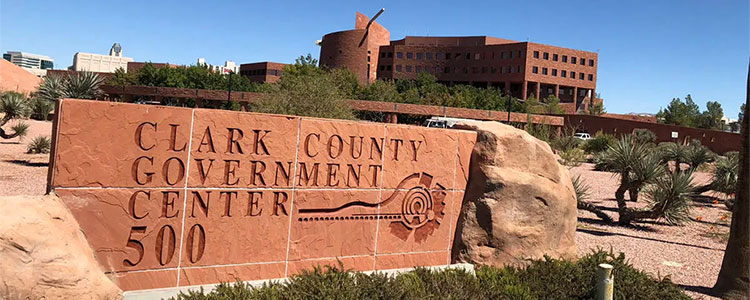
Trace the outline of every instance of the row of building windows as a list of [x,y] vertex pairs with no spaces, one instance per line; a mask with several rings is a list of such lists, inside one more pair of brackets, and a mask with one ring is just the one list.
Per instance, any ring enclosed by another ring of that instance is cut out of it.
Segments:
[[[436,73],[461,73],[465,74],[472,73],[477,74],[481,73],[484,74],[489,73],[493,74],[497,73],[502,74],[521,73],[522,69],[520,65],[514,66],[489,67],[485,66],[481,67],[451,67],[429,66],[396,65],[394,69],[398,72],[406,72],[408,73],[413,72],[420,73],[418,72]],[[380,71],[390,71],[392,70],[390,65],[381,65],[379,68]]]
[[[579,64],[584,66],[586,65],[587,59],[583,58],[578,58],[571,55],[570,60],[570,64]],[[561,57],[563,64],[568,62],[568,55],[560,55],[552,53],[552,61],[559,61]],[[542,52],[542,57],[545,61],[550,59],[550,53],[546,52]],[[540,58],[540,51],[533,51],[533,58],[538,59]],[[594,65],[594,59],[588,59],[588,66],[593,67]]]
[[242,70],[240,71],[240,75],[247,76],[257,76],[264,75],[281,76],[281,75],[283,71],[282,70],[268,69],[258,69],[254,70]]
[[[396,52],[396,58],[399,59],[407,58],[405,59],[430,60],[434,59],[437,60],[455,60],[462,59],[469,60],[473,59],[475,60],[494,59],[498,58],[503,59],[523,58],[523,51],[505,51],[497,53],[495,52],[467,53],[429,53],[417,52]],[[393,58],[393,52],[380,52],[380,58]]]
[[[560,70],[560,77],[567,78],[576,79],[576,72],[574,71]],[[584,80],[586,77],[589,81],[593,81],[593,74],[586,74],[582,72],[578,72],[578,80]],[[541,75],[549,75],[548,68],[545,67],[541,68]],[[532,69],[532,73],[537,74],[539,73],[539,67],[533,65]],[[551,69],[551,76],[558,76],[558,69]],[[568,71],[570,75],[568,78]]]

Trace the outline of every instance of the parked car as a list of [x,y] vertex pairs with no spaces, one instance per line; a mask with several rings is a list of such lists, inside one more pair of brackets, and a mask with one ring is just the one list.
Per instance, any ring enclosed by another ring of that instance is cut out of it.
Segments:
[[583,140],[590,140],[591,138],[590,134],[588,133],[576,133],[575,132],[574,137]]
[[432,117],[426,120],[423,125],[427,127],[442,128],[453,128],[457,124],[463,121],[473,121],[470,119],[453,118],[443,117]]

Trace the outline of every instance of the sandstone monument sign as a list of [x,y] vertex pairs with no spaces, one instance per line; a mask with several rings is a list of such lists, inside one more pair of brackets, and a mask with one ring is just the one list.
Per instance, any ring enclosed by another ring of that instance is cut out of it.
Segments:
[[469,161],[476,137],[473,131],[451,130],[214,110],[165,107],[66,99],[59,102],[56,118],[52,159],[49,177],[49,189],[59,195],[79,223],[99,263],[111,279],[123,290],[135,290],[208,284],[226,281],[283,278],[315,265],[343,263],[344,267],[362,271],[450,264],[451,246],[469,172]]

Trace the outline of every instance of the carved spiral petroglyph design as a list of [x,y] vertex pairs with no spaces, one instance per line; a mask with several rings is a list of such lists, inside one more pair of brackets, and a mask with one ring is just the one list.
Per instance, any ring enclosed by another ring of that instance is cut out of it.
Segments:
[[421,186],[417,186],[410,189],[402,201],[402,222],[409,228],[414,229],[422,226],[434,219],[435,215],[433,209],[432,196],[428,189]]

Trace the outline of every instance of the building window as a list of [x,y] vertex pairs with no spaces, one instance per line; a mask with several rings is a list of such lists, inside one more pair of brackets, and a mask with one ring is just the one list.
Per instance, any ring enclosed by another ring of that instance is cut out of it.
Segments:
[[490,67],[490,72],[494,74],[495,73],[497,72],[497,69],[494,67]]
[[568,57],[565,55],[563,55],[562,58],[562,62],[566,63],[568,61]]
[[386,66],[382,65],[379,67],[380,71],[385,71],[385,67]]
[[548,60],[549,58],[549,53],[545,52],[543,54],[543,59]]
[[397,52],[397,59],[402,59],[403,57],[403,53],[401,52]]
[[585,74],[583,73],[579,73],[579,80],[584,80],[584,78]]
[[450,73],[450,68],[448,67],[444,67],[444,73]]
[[393,57],[393,53],[392,52],[388,52],[387,55],[388,58],[392,58]]
[[508,68],[507,70],[508,72],[506,73],[513,73],[513,67],[511,66],[506,67]]
[[567,71],[563,70],[561,70],[561,77],[565,78],[566,76],[567,78]]
[[518,50],[517,52],[517,56],[518,58],[522,58],[523,57],[522,52],[523,51]]
[[415,68],[415,72],[418,73],[422,72],[422,66],[416,66]]
[[367,58],[367,62],[370,62],[371,60],[371,58],[368,54]]
[[482,71],[480,72],[484,73],[487,73],[487,68],[485,65],[483,68],[482,66]]
[[426,53],[426,59],[428,60],[432,60],[432,53]]
[[396,65],[395,69],[396,69],[397,72],[401,72],[402,70],[402,65]]
[[552,69],[551,75],[553,76],[557,76],[557,69]]
[[392,66],[391,65],[387,65],[386,68],[387,71],[391,71],[392,70]]
[[387,53],[384,52],[380,53],[380,57],[383,58],[387,57],[386,56],[386,54]]
[[585,58],[581,58],[580,61],[580,65],[586,66],[585,65],[586,58],[585,60]]
[[542,67],[542,75],[546,75],[548,74],[548,70],[545,66],[543,69]]
[[554,61],[558,61],[558,54],[553,54],[552,60]]
[[576,57],[571,57],[571,62],[572,64],[576,64],[577,62]]
[[461,55],[460,53],[455,53],[454,58],[454,59],[458,59]]
[[413,53],[409,52],[407,52],[406,58],[408,59],[412,59],[413,57]]
[[594,62],[593,59],[589,59],[589,66],[592,67],[594,66]]
[[471,58],[471,54],[469,53],[465,53],[465,58],[466,60],[470,60]]
[[474,59],[477,60],[479,60],[481,56],[481,54],[479,53],[475,53],[474,55]]
[[588,74],[588,81],[593,81],[593,74]]
[[412,72],[412,66],[410,65],[406,65],[405,68],[406,72]]
[[538,74],[538,68],[537,66],[533,66],[532,69],[532,73],[537,74]]
[[575,79],[576,77],[576,73],[574,71],[570,71],[570,78]]
[[521,66],[519,65],[516,66],[516,71],[517,73],[521,73]]
[[451,53],[445,53],[445,60],[450,60],[451,59],[450,54]]
[[466,74],[468,74],[468,68],[466,67],[463,68],[463,73]]
[[533,53],[533,57],[537,59],[539,58],[539,51],[534,51]]
[[416,55],[416,59],[420,60],[423,59],[424,54],[422,53],[417,53]]
[[513,52],[511,51],[509,51],[509,59],[513,59],[514,55],[513,57]]
[[501,59],[506,59],[506,51],[505,53],[504,51],[500,53],[501,55]]

